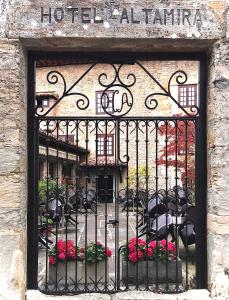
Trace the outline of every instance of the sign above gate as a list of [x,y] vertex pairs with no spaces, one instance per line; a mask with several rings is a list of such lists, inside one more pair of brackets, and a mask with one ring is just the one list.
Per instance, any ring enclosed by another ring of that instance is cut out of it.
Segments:
[[[118,5],[114,5],[106,3],[106,7],[98,9],[95,7],[75,7],[71,6],[54,8],[50,7],[41,7],[41,23],[57,23],[66,22],[88,24],[88,23],[103,24],[107,20],[115,20],[115,23],[124,25],[126,24],[133,25],[131,24],[160,25],[176,25],[180,26],[184,25],[191,26],[196,26],[200,31],[202,24],[202,17],[200,9],[189,9],[179,8],[175,9],[173,8],[169,9],[165,8],[160,9],[156,8],[147,8],[121,7]],[[109,2],[114,3],[114,0]]]
[[214,39],[222,35],[224,26],[223,4],[215,5],[208,1],[188,1],[184,4],[180,1],[166,1],[154,0],[156,1],[144,0],[140,1],[136,0],[129,1],[125,0],[90,1],[80,0],[76,1],[46,0],[36,0],[33,5],[21,6],[20,1],[16,2],[12,12],[9,16],[8,36],[12,38],[16,36],[23,38],[32,38],[61,37],[70,38],[74,37],[91,38],[136,38],[141,38],[198,39]]

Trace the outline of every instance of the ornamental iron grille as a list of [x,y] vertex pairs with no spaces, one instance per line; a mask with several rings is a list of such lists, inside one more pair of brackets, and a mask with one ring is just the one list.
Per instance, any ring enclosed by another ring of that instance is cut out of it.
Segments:
[[[102,292],[109,293],[132,290],[144,290],[162,293],[178,293],[194,287],[199,288],[205,287],[206,281],[205,256],[205,207],[204,110],[204,65],[202,57],[183,56],[171,59],[154,56],[146,59],[132,55],[132,61],[124,55],[121,59],[114,54],[99,59],[91,55],[83,60],[77,57],[30,55],[29,99],[37,99],[29,103],[29,159],[30,163],[29,180],[29,205],[28,226],[29,230],[28,257],[28,287],[37,288],[48,294],[74,294],[90,292]],[[182,85],[197,85],[195,106],[184,107],[178,99]],[[44,105],[44,99],[49,99],[48,105]],[[33,61],[37,65],[34,72]]]

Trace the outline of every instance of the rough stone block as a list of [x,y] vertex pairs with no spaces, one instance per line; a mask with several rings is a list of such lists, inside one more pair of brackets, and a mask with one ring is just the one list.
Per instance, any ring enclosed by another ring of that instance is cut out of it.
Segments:
[[24,192],[26,188],[25,174],[21,173],[17,174],[1,175],[0,178],[0,207],[3,208],[19,208],[24,201],[26,201],[21,197],[25,197],[26,193]]
[[[0,242],[1,246],[0,257],[0,266],[1,264],[0,273],[0,283],[1,281],[0,290],[0,299],[13,300],[20,300],[24,299],[23,294],[25,287],[25,280],[24,282],[25,274],[25,265],[26,267],[25,260],[25,235],[23,231],[15,231],[7,230],[0,232]],[[15,271],[12,278],[12,272],[13,268]],[[22,253],[20,249],[23,249]],[[15,298],[12,297],[15,296]]]
[[[23,3],[16,1],[14,6],[10,7],[11,11],[9,18],[8,34],[11,38],[20,37],[30,38],[49,37],[105,37],[113,37],[128,38],[158,38],[162,37],[171,39],[176,38],[191,39],[208,37],[212,39],[223,35],[224,25],[223,13],[225,9],[224,1],[216,1],[217,5],[213,5],[207,1],[201,2],[186,1],[183,7],[178,7],[179,1],[169,2],[165,4],[159,0],[153,3],[147,0],[140,4],[138,0],[130,1],[121,1],[116,9],[116,14],[114,17],[112,4],[107,4],[102,1],[96,1],[96,7],[93,1],[88,1],[86,6],[84,1],[78,1],[77,5],[67,6],[64,1],[58,2],[51,0],[45,5],[43,1],[36,1],[31,7],[31,2],[24,0]],[[174,22],[171,21],[171,14],[167,21],[164,10],[170,13],[173,8]],[[199,10],[201,17],[195,17],[196,10]],[[103,20],[101,23],[96,22],[96,16]],[[77,8],[77,14],[72,13],[72,8]],[[180,12],[181,14],[180,21],[177,19]],[[144,9],[152,9],[147,13]],[[43,16],[42,12],[50,15]],[[177,7],[182,10],[177,12]],[[55,12],[57,6],[59,10]],[[186,13],[186,18],[182,16]]]
[[208,214],[208,231],[213,234],[220,235],[229,235],[229,216],[219,216],[212,214]]
[[0,3],[0,37],[5,37],[6,34],[7,20],[6,10],[7,2],[6,0],[1,0]]
[[110,295],[104,294],[95,293],[89,294],[70,296],[53,296],[45,295],[38,291],[32,290],[28,290],[26,293],[26,299],[29,300],[86,300],[200,300],[198,299],[205,300],[210,300],[209,293],[207,290],[202,290],[191,290],[177,295],[167,294],[157,294],[152,292],[134,291],[126,292],[122,292]]

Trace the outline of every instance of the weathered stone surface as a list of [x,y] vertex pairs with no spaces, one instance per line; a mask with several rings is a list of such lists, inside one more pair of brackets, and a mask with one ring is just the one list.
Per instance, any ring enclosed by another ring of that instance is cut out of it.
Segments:
[[[0,177],[0,187],[1,185],[0,194],[0,207],[3,208],[19,208],[21,204],[21,197],[26,195],[25,194],[25,193],[21,191],[24,191],[26,186],[25,178],[25,174],[21,173],[20,174],[4,175],[6,176],[2,175]],[[1,223],[2,219],[0,222]]]
[[222,235],[229,235],[229,216],[220,216],[209,214],[208,215],[208,229],[211,234]]
[[24,297],[25,289],[25,278],[24,259],[24,253],[20,250],[15,250],[13,253],[12,257],[12,261],[10,270],[9,287],[10,291],[12,291],[15,300]]
[[7,22],[7,17],[6,13],[7,1],[5,0],[0,0],[0,37],[5,37]]
[[228,299],[229,291],[229,279],[228,275],[227,275],[223,273],[218,273],[215,278],[211,288],[212,292],[211,296],[212,298],[213,299],[226,300]]
[[[2,71],[0,74],[0,103],[1,107],[0,116],[0,127],[5,129],[10,127],[11,128],[23,128],[25,134],[25,118],[22,118],[22,115],[25,115],[25,75],[25,71],[24,67],[23,60],[21,60],[22,54],[22,49],[18,42],[13,40],[9,42],[5,39],[0,40],[0,68]],[[19,132],[19,137],[21,136],[21,132]],[[14,146],[18,147],[18,144]]]
[[[229,76],[228,70],[229,60],[229,22],[228,1],[198,0],[174,1],[126,1],[122,0],[117,1],[118,9],[103,1],[63,1],[0,0],[0,84],[0,227],[4,231],[0,232],[0,299],[13,300],[24,299],[26,240],[24,231],[26,222],[26,196],[27,192],[26,181],[26,55],[26,49],[90,51],[139,51],[144,52],[159,51],[187,51],[206,50],[210,53],[209,62],[208,103],[207,111],[208,119],[208,213],[208,280],[212,299],[225,300],[229,298],[228,281],[229,258],[227,250],[229,246],[228,219],[229,212],[227,196],[229,192],[228,176],[229,126],[228,122]],[[60,297],[46,296],[37,291],[27,291],[27,298],[32,300],[45,299],[163,299],[208,299],[208,291],[192,291],[178,295],[157,295],[150,293],[125,293],[113,295],[89,295]],[[93,17],[94,10],[82,10],[82,7],[96,7],[96,14],[104,19],[102,23],[86,22]],[[190,9],[190,25],[187,17],[181,20],[179,26],[177,19],[178,10]],[[169,18],[166,25],[164,16],[165,8],[167,13],[176,9],[174,26]],[[46,15],[41,23],[41,6],[46,14],[51,7],[51,23]],[[194,14],[196,10],[200,10],[202,20],[194,24]],[[146,12],[141,9],[154,9],[146,25]],[[73,17],[71,9],[75,7],[79,8],[79,14]],[[109,13],[116,8],[116,19],[110,19]],[[63,8],[64,12],[64,19],[60,21]],[[107,11],[102,16],[101,7]],[[55,8],[59,9],[54,17]],[[27,48],[23,51],[22,45]],[[11,232],[9,228],[16,229]]]
[[[224,18],[223,13],[225,9],[226,5],[225,1],[208,2],[196,1],[186,1],[184,7],[178,0],[171,3],[165,3],[158,0],[153,2],[147,0],[140,4],[138,0],[132,1],[118,1],[118,7],[102,1],[96,1],[96,6],[94,1],[87,1],[86,6],[84,1],[79,1],[76,3],[67,4],[63,1],[59,1],[58,4],[54,0],[47,2],[42,0],[32,4],[29,0],[21,2],[13,1],[14,5],[10,6],[11,12],[9,19],[8,36],[13,37],[35,38],[40,36],[53,37],[67,37],[72,36],[94,37],[103,38],[101,37],[142,38],[160,37],[167,38],[188,38],[192,39],[199,38],[207,38],[214,39],[224,35]],[[166,13],[170,13],[173,8],[174,20],[172,23],[172,16],[168,17]],[[74,8],[79,10],[73,13]],[[41,16],[41,12],[46,15]],[[180,16],[178,21],[178,14]]]
[[[10,299],[14,300],[19,299],[24,299],[25,283],[26,241],[25,236],[27,191],[26,184],[26,130],[25,123],[26,119],[25,110],[25,70],[22,61],[22,49],[18,42],[14,40],[0,39],[0,46],[0,123],[0,208],[0,243],[1,247],[0,254],[0,299]],[[6,26],[0,29],[0,36],[3,29],[6,30]]]
[[208,291],[204,290],[191,290],[187,292],[176,295],[167,294],[157,294],[150,292],[138,292],[140,291],[118,293],[113,295],[95,294],[89,294],[70,296],[51,296],[45,295],[37,291],[30,290],[26,292],[26,299],[29,300],[67,300],[105,300],[200,300],[198,299],[206,300],[210,299]]
[[208,281],[212,299],[228,299],[228,290],[229,284],[228,275],[225,270],[228,270],[228,259],[223,259],[227,256],[226,251],[228,243],[228,203],[227,199],[228,189],[228,175],[229,171],[227,162],[228,158],[228,128],[228,100],[229,91],[228,54],[228,42],[225,41],[215,42],[212,53],[210,63],[210,70],[208,96],[208,107],[207,111],[208,115],[208,272],[209,276]]
[[[23,292],[25,288],[25,248],[26,250],[25,236],[24,232],[19,230],[15,231],[10,230],[0,231],[0,242],[1,246],[0,257],[0,263],[1,267],[0,278],[1,285],[0,294],[0,299],[11,299],[9,300],[18,299],[24,299]],[[12,273],[13,270],[15,270],[14,275]],[[18,250],[21,249],[21,251]]]

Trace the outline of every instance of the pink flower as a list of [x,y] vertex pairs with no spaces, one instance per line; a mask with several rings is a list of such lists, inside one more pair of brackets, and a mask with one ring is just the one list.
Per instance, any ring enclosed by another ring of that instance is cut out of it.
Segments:
[[58,253],[65,252],[66,252],[66,243],[61,239],[57,241],[57,251]]
[[148,248],[147,251],[147,256],[150,257],[151,257],[153,253],[153,249],[152,248]]
[[84,248],[82,246],[80,249],[81,254],[82,253],[84,252]]
[[164,247],[166,247],[166,240],[164,239],[160,241],[160,244]]
[[72,240],[68,240],[67,243],[67,248],[70,249],[74,247],[74,244]]
[[146,244],[145,240],[136,238],[133,238],[129,240],[129,244],[135,244],[133,245],[139,244],[137,245],[142,246],[146,245]]
[[137,258],[140,259],[144,256],[143,255],[142,251],[138,250],[137,253]]
[[141,239],[138,239],[138,244],[142,246],[146,245],[146,244],[145,240]]
[[64,254],[63,252],[59,254],[58,257],[60,260],[65,260],[66,257],[65,252]]
[[97,241],[97,246],[101,246],[102,245],[100,241]]
[[129,260],[134,263],[137,261],[137,257],[136,252],[132,252],[134,253],[130,253],[128,256]]
[[175,246],[172,242],[168,242],[167,248],[169,252],[170,251],[175,252],[176,251],[176,247]]
[[69,250],[68,251],[68,256],[71,258],[76,258],[76,250],[77,249],[73,248]]
[[128,247],[130,252],[135,252],[136,251],[136,247],[134,242],[131,243],[131,245],[130,243]]
[[143,257],[143,253],[139,250],[136,252],[130,253],[128,256],[130,261],[134,263],[138,260],[139,260]]
[[79,257],[81,259],[85,258],[84,257],[84,253],[82,252],[80,252]]
[[112,251],[108,248],[106,250],[106,254],[109,258],[112,254]]
[[59,239],[57,242],[57,246],[61,245],[65,242],[61,239]]
[[49,258],[49,263],[53,265],[57,264],[56,263],[56,261],[55,257],[51,256]]
[[157,244],[156,241],[151,241],[149,244],[149,245],[153,250],[156,249]]

